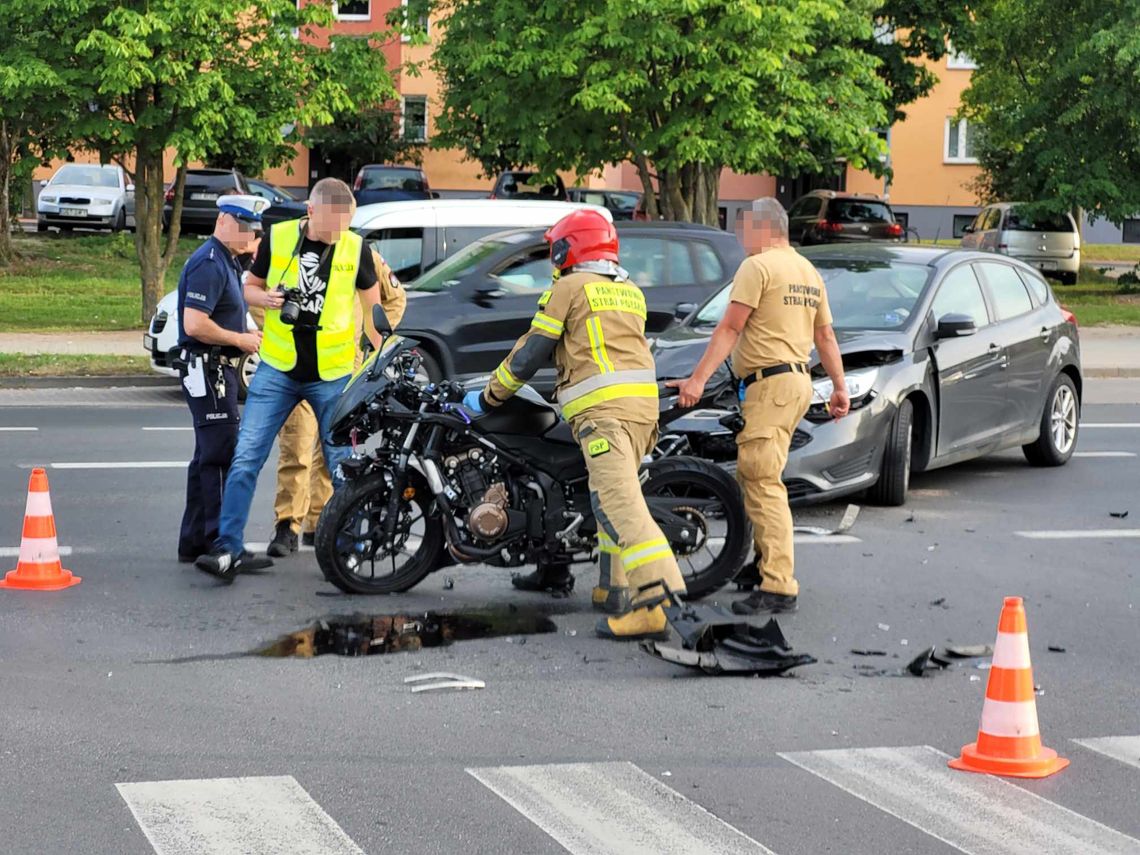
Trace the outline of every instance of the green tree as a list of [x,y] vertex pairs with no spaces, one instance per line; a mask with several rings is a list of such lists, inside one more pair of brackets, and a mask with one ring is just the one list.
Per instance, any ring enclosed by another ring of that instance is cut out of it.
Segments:
[[40,162],[66,150],[68,140],[64,138],[86,97],[84,75],[77,67],[68,45],[68,32],[84,3],[67,0],[4,0],[0,5],[0,166],[0,263],[7,263],[14,256],[9,234],[12,227],[11,213],[17,206],[11,192],[13,187],[25,188],[32,172]]
[[839,156],[855,167],[879,171],[882,146],[874,129],[885,124],[887,88],[876,72],[876,60],[861,48],[871,37],[875,0],[546,0],[436,0],[444,31],[432,59],[444,85],[444,101],[434,144],[463,149],[489,175],[510,167],[534,166],[546,173],[569,169],[582,175],[625,160],[637,165],[651,215],[716,224],[719,174],[725,166],[748,174],[827,171]]
[[964,112],[974,133],[974,148],[984,172],[979,188],[984,198],[1024,200],[1044,214],[1080,209],[1118,223],[1140,211],[1140,6],[1131,0],[1048,2],[1044,0],[985,0],[975,7],[976,24],[968,50],[979,66],[964,97]]
[[[176,251],[186,162],[212,161],[238,149],[243,160],[265,167],[288,159],[301,127],[329,121],[333,115],[363,105],[381,103],[393,97],[394,87],[381,55],[365,39],[341,37],[317,41],[315,28],[332,24],[331,0],[190,0],[96,0],[89,33],[76,47],[97,88],[97,106],[80,129],[89,147],[112,154],[128,168],[136,186],[136,241],[142,285],[144,323],[163,294],[165,273]],[[178,168],[170,227],[163,237],[164,153],[173,150]]]
[[341,112],[328,123],[306,129],[303,142],[310,149],[319,148],[322,155],[344,165],[350,175],[355,175],[361,166],[370,163],[410,162],[419,164],[422,160],[422,145],[403,141],[399,137],[399,114],[383,105]]

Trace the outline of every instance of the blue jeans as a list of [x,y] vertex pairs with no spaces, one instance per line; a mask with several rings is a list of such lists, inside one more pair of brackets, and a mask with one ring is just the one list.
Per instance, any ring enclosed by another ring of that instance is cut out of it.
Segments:
[[244,547],[244,530],[247,524],[257,479],[268,457],[274,441],[287,418],[300,401],[307,401],[316,414],[325,460],[336,484],[337,466],[351,454],[350,448],[331,445],[329,439],[333,412],[349,376],[335,380],[300,383],[262,361],[251,381],[233,459],[225,483],[216,546],[237,555]]

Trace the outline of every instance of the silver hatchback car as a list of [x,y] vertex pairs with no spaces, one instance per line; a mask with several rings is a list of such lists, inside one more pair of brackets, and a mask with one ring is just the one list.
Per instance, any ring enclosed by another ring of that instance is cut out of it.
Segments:
[[[815,388],[814,402],[794,433],[784,478],[791,501],[804,504],[864,491],[875,504],[903,505],[911,472],[934,469],[1009,448],[1021,448],[1031,465],[1054,466],[1066,463],[1076,447],[1083,382],[1077,329],[1074,317],[1057,304],[1046,281],[1026,264],[988,254],[927,247],[865,244],[816,247],[804,251],[825,280],[852,403],[850,415],[836,423],[824,409],[832,387],[813,353],[811,371]],[[710,335],[726,309],[731,285],[724,288],[684,321],[661,336],[653,345],[659,379],[688,376],[702,355]],[[663,442],[682,440],[688,451],[726,462],[736,457],[730,419],[723,410],[698,410],[671,424]],[[735,405],[732,392],[720,405]]]
[[1018,203],[1000,203],[985,208],[965,230],[961,243],[962,248],[1001,253],[1020,260],[1067,285],[1076,284],[1081,261],[1080,236],[1072,217],[1068,214],[1030,218],[1019,209]]

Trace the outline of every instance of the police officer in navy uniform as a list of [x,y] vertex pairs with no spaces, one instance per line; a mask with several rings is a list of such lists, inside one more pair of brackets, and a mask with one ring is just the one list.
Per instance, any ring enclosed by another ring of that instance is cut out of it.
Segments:
[[242,269],[237,257],[249,251],[261,231],[261,213],[268,201],[253,195],[225,195],[216,200],[219,211],[212,236],[188,258],[178,282],[179,368],[183,393],[193,418],[196,449],[188,468],[186,502],[178,545],[179,562],[191,563],[209,551],[218,531],[223,488],[235,447],[239,423],[236,367],[242,354],[258,352],[262,333],[246,329],[247,308],[241,283]]

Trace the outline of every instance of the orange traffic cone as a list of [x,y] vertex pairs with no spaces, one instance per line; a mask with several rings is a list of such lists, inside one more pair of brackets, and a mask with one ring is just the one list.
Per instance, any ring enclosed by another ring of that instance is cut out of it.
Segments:
[[17,566],[0,581],[0,588],[50,591],[59,590],[79,584],[81,579],[62,567],[60,559],[46,473],[43,468],[35,468],[31,473],[22,538]]
[[949,766],[956,769],[1011,777],[1040,778],[1053,774],[1069,764],[1069,760],[1059,757],[1055,751],[1042,746],[1039,730],[1024,607],[1021,597],[1006,597],[1003,604],[977,740],[963,747],[960,757],[949,761]]

